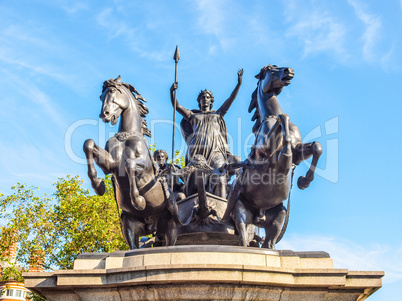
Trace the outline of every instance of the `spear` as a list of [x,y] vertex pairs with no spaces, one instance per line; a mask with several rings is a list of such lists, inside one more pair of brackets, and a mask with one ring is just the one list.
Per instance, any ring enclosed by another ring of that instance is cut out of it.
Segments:
[[[175,149],[175,133],[176,113],[176,107],[177,103],[176,94],[176,90],[174,93],[174,103],[173,122],[173,130],[172,149],[172,166],[173,170],[175,169],[174,165]],[[173,58],[175,61],[175,82],[177,82],[177,72],[178,62],[180,58],[180,55],[178,46],[177,44]],[[171,180],[171,187],[173,191],[174,180],[174,177],[172,175]]]

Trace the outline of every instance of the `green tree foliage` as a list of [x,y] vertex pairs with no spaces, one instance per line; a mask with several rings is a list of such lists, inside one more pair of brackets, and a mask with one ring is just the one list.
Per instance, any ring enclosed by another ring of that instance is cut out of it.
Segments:
[[22,276],[22,269],[19,269],[15,266],[11,265],[2,269],[1,278],[0,278],[3,282],[13,279],[19,282],[23,282],[24,280]]
[[179,150],[177,150],[175,151],[174,164],[180,166],[182,168],[186,167],[185,166],[185,157],[181,155]]
[[120,221],[111,181],[109,176],[105,178],[106,190],[104,196],[90,195],[89,191],[83,188],[82,180],[77,176],[73,177],[68,176],[64,178],[60,178],[55,185],[56,189],[52,196],[37,196],[37,189],[21,184],[13,186],[14,193],[9,196],[0,195],[0,218],[6,220],[7,224],[2,230],[0,240],[0,254],[13,244],[13,237],[18,237],[18,243],[17,262],[23,266],[28,266],[32,252],[36,250],[42,250],[45,255],[44,265],[45,269],[64,269],[71,268],[78,254],[88,252],[112,252],[116,250],[128,249],[121,234]]
[[[7,196],[0,194],[0,219],[5,226],[0,229],[0,261],[8,261],[4,257],[4,251],[9,249],[18,240],[17,263],[24,268],[28,267],[33,252],[39,250],[45,254],[44,264],[45,270],[71,268],[78,254],[88,252],[112,252],[116,250],[126,250],[127,246],[122,236],[119,210],[114,199],[114,193],[110,176],[105,177],[106,192],[103,196],[91,195],[89,191],[83,188],[82,180],[78,176],[72,177],[60,178],[55,184],[55,192],[50,196],[46,195],[38,196],[38,188],[30,187],[19,183],[12,187],[14,194]],[[185,159],[177,150],[174,159],[174,164],[184,167]],[[156,144],[148,146],[153,153],[156,148]],[[15,273],[10,267],[9,274]],[[12,267],[12,262],[6,264]]]
[[28,294],[28,299],[31,301],[46,301],[48,300],[39,295],[31,292],[31,293]]

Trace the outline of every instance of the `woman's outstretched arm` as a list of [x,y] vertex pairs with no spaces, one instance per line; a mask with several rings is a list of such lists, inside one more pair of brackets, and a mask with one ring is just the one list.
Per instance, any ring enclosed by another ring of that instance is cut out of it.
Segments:
[[235,99],[237,95],[242,82],[243,69],[239,69],[237,73],[238,77],[238,82],[235,88],[228,99],[226,100],[218,110],[218,113],[222,116],[224,116],[228,111],[230,107]]

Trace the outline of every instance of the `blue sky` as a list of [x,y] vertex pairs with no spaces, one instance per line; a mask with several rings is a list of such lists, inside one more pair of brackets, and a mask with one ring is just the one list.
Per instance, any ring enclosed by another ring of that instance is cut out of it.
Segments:
[[[323,250],[330,253],[336,267],[354,270],[386,270],[382,288],[368,300],[391,300],[399,293],[402,282],[401,199],[399,195],[401,177],[399,167],[402,128],[400,120],[402,94],[399,87],[402,76],[402,1],[345,0],[231,1],[227,0],[169,1],[14,1],[2,0],[0,4],[0,117],[2,121],[0,136],[0,193],[9,194],[11,185],[20,182],[41,187],[41,192],[51,193],[57,177],[80,174],[89,188],[81,147],[85,139],[92,138],[102,146],[117,129],[99,121],[101,85],[103,81],[121,75],[123,81],[131,83],[148,101],[149,113],[147,120],[153,131],[153,139],[148,140],[171,153],[171,126],[172,110],[169,98],[169,89],[174,79],[173,49],[179,44],[181,56],[178,72],[179,86],[177,97],[181,104],[188,109],[197,108],[196,98],[200,90],[206,88],[214,92],[216,109],[229,96],[236,83],[238,68],[244,68],[243,84],[236,100],[226,116],[232,153],[246,158],[252,124],[247,110],[251,95],[256,85],[255,76],[264,65],[273,64],[294,68],[295,77],[278,98],[284,110],[299,127],[305,141],[319,140],[325,148],[315,180],[307,190],[293,189],[290,222],[287,233],[277,248],[299,250]],[[309,166],[302,164],[296,169],[296,176],[304,174]],[[178,149],[185,150],[184,143],[178,133],[176,143]]]

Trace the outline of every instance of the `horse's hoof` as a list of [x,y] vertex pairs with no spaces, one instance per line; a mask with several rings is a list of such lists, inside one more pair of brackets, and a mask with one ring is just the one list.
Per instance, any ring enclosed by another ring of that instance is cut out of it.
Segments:
[[298,179],[297,184],[299,189],[303,190],[308,187],[309,187],[309,186],[311,182],[311,180],[303,176],[300,176]]
[[135,209],[139,211],[143,211],[145,209],[146,205],[146,203],[145,198],[140,195],[134,200],[132,200],[132,204]]
[[91,185],[93,188],[96,194],[98,194],[100,196],[104,195],[105,191],[105,186],[104,182],[101,178],[97,178],[92,181]]

